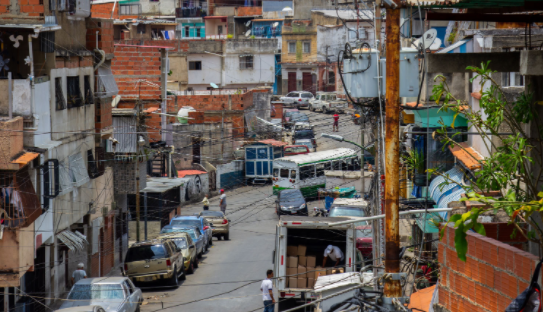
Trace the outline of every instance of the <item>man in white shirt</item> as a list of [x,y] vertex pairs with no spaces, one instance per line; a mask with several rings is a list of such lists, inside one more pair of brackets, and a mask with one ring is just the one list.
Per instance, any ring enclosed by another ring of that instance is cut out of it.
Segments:
[[224,215],[226,210],[227,204],[226,199],[226,195],[223,188],[222,190],[221,188],[220,193],[221,193],[220,198],[220,209]]
[[273,284],[271,279],[273,278],[273,270],[268,270],[267,273],[267,277],[266,279],[262,281],[261,288],[262,293],[263,297],[264,308],[264,312],[274,312],[275,301],[273,295]]
[[324,252],[324,257],[322,267],[326,267],[326,263],[328,258],[335,262],[334,266],[338,266],[339,262],[344,260],[344,255],[340,248],[336,246],[330,245],[328,245]]

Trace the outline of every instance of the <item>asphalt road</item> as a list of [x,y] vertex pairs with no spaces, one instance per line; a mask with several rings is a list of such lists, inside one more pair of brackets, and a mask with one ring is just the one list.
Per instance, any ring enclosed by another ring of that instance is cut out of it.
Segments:
[[[266,270],[273,268],[272,257],[275,241],[275,228],[278,219],[275,213],[275,196],[272,196],[272,188],[269,184],[262,186],[245,186],[227,192],[227,217],[231,220],[230,241],[213,239],[213,245],[202,259],[199,268],[175,289],[158,287],[144,290],[145,303],[141,308],[141,312],[160,311],[230,311],[245,312],[263,310],[260,284],[265,275]],[[319,150],[331,149],[341,147],[353,147],[352,144],[319,138],[322,132],[332,133],[332,116],[305,111],[309,116],[318,138]],[[359,128],[353,125],[348,114],[341,114],[340,119],[340,132],[335,134],[344,135],[347,140],[360,141]],[[201,204],[182,207],[182,215],[190,215],[202,209]],[[219,210],[217,197],[211,199],[211,210]]]

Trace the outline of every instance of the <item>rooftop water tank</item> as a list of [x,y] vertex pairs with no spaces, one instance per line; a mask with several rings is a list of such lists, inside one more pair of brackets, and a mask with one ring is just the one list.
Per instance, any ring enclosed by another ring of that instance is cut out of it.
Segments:
[[183,124],[187,124],[188,122],[188,116],[189,112],[196,112],[196,110],[192,107],[188,106],[184,106],[178,111],[178,115],[177,113],[179,123]]

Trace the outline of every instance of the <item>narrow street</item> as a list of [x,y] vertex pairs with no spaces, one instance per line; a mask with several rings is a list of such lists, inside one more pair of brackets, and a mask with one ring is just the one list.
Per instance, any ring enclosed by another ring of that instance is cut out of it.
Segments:
[[[272,255],[275,239],[275,228],[277,220],[271,186],[268,184],[263,186],[246,186],[227,191],[228,201],[227,216],[231,221],[230,240],[226,241],[214,239],[212,248],[203,256],[200,266],[193,275],[188,276],[178,289],[164,288],[144,289],[144,297],[148,303],[141,307],[142,312],[148,312],[170,307],[179,311],[235,311],[246,312],[262,309],[262,299],[259,289],[261,280],[265,278],[266,269],[272,269]],[[321,113],[302,110],[309,116],[318,137],[319,151],[341,147],[353,148],[352,144],[320,138],[321,133],[332,133],[332,115],[325,115]],[[341,114],[340,119],[340,135],[344,135],[347,140],[359,141],[359,128],[352,123],[349,114]],[[201,205],[194,204],[182,207],[182,215],[190,215],[201,210]],[[211,210],[218,210],[218,196],[211,199]]]

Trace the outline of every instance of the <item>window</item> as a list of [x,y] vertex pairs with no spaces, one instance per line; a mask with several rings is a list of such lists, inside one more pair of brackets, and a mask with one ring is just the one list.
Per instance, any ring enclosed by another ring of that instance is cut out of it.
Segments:
[[297,171],[295,170],[291,170],[290,178],[292,179],[296,179]]
[[280,170],[276,168],[274,169],[273,170],[273,177],[279,177]]
[[190,62],[189,63],[189,70],[200,70],[202,69],[201,62],[202,61],[192,61]]
[[313,98],[313,95],[310,93],[302,93],[301,96],[303,98]]
[[274,159],[281,158],[282,156],[282,147],[274,147]]
[[79,76],[73,76],[71,77],[67,77],[67,106],[68,108],[77,107],[81,106],[83,102],[81,94],[80,83],[80,81]]
[[56,106],[56,110],[62,110],[66,109],[66,103],[63,92],[62,87],[62,79],[63,78],[59,77],[55,79],[55,88]]
[[[333,85],[335,85],[335,73],[332,71],[331,70],[328,74],[328,84]],[[335,99],[335,96],[334,97]]]
[[303,53],[310,53],[310,42],[308,41],[304,42],[303,43]]
[[223,31],[223,26],[221,25],[222,26],[218,26],[218,34],[219,36],[222,35]]
[[90,76],[89,75],[85,75],[84,78],[84,88],[85,104],[89,105],[94,103],[93,92],[91,86]]
[[294,93],[290,93],[289,97],[296,98],[300,97],[299,96],[299,93],[298,93],[292,92]]
[[267,159],[268,157],[268,149],[266,148],[258,148],[258,159]]
[[280,169],[280,176],[283,178],[289,178],[289,170],[287,169]]
[[88,172],[83,158],[80,152],[69,156],[70,170],[70,174],[72,181],[77,188],[87,182],[89,178]]
[[201,28],[196,28],[196,37],[201,37]]
[[56,159],[52,159],[47,161],[42,165],[41,169],[43,177],[43,196],[46,198],[53,198],[57,196],[60,191],[59,176],[59,161]]
[[313,165],[310,165],[306,166],[300,167],[300,179],[303,180],[310,179],[315,177],[315,166]]
[[141,34],[145,34],[146,32],[146,24],[138,24],[137,27],[137,33]]
[[240,69],[242,70],[249,69],[253,69],[253,56],[241,56],[240,59]]
[[189,26],[185,26],[184,29],[184,37],[190,37],[190,28]]
[[[509,72],[507,73],[502,73],[502,85],[503,87],[524,86],[524,76],[520,75],[520,73],[518,72]],[[503,52],[507,52],[520,51],[525,49],[523,48],[517,48],[513,47],[511,48],[505,48],[504,47]]]
[[292,41],[293,42],[288,42],[288,53],[296,53],[296,42]]
[[336,160],[338,161],[333,161],[332,164],[332,170],[341,170],[342,164],[341,166],[342,162],[341,160]]
[[256,159],[256,149],[254,148],[247,148],[246,151],[246,159],[253,160],[251,159]]
[[324,176],[325,167],[324,163],[320,163],[316,165],[316,176],[319,177]]

